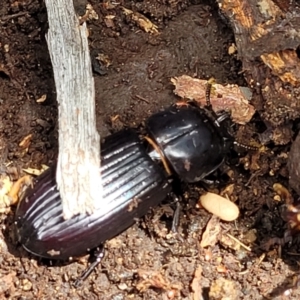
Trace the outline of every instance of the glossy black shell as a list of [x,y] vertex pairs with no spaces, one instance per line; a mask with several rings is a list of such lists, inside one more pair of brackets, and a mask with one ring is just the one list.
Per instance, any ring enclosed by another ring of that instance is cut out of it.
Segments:
[[136,219],[146,214],[150,207],[155,207],[165,198],[171,189],[162,169],[150,159],[136,133],[131,130],[125,130],[108,137],[102,146],[101,157],[102,164],[101,169],[104,188],[103,206],[91,216],[79,215],[67,221],[63,219],[61,198],[56,187],[55,177],[56,167],[51,168],[37,178],[34,189],[28,189],[24,198],[17,207],[16,217],[17,234],[20,242],[26,250],[38,256],[53,259],[63,259],[84,255],[88,250],[96,247],[105,241],[117,235],[133,224]]
[[[28,189],[16,212],[16,222],[17,234],[20,242],[26,250],[38,256],[53,259],[65,260],[69,258],[84,255],[89,250],[95,248],[107,240],[117,235],[133,224],[136,219],[146,214],[150,207],[155,207],[165,198],[171,190],[169,180],[161,163],[151,159],[161,159],[160,155],[151,158],[147,152],[146,141],[142,142],[135,131],[127,129],[109,136],[101,146],[101,170],[104,194],[100,209],[90,216],[78,215],[67,221],[63,219],[61,198],[57,189],[55,180],[56,168],[53,167],[37,178],[33,188]],[[146,130],[155,144],[159,147],[172,171],[181,179],[187,182],[194,182],[200,180],[213,171],[222,163],[232,144],[232,139],[228,139],[226,132],[219,127],[217,122],[210,117],[204,109],[188,105],[180,107],[175,105],[150,117],[146,123]]]
[[151,116],[146,123],[146,127],[152,139],[155,140],[169,163],[179,178],[187,182],[195,182],[199,181],[219,167],[222,163],[232,144],[232,139],[228,139],[220,128],[216,126],[216,123],[207,115],[205,110],[191,105],[183,106],[178,107],[175,105],[167,109]]

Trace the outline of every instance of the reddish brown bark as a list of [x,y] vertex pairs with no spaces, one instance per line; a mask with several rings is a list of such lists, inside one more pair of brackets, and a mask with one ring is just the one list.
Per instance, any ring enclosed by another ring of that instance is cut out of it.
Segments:
[[250,86],[257,89],[258,93],[261,97],[257,97],[254,104],[258,110],[263,112],[262,117],[273,126],[280,126],[289,120],[299,117],[300,111],[300,101],[298,101],[300,92],[300,62],[298,48],[300,44],[300,9],[294,1],[286,0],[281,1],[263,0],[259,1],[255,0],[218,0],[221,13],[224,14],[229,21],[234,31],[238,55],[243,64],[243,71],[246,79]]

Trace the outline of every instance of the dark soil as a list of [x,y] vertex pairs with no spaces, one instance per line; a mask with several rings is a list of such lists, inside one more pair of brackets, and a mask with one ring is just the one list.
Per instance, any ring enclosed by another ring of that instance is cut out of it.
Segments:
[[[280,215],[285,203],[274,200],[273,183],[279,183],[288,187],[287,168],[287,154],[290,146],[271,142],[263,153],[247,151],[230,155],[213,190],[218,193],[225,186],[235,184],[231,197],[235,200],[242,212],[237,222],[222,224],[222,235],[228,233],[251,248],[251,252],[221,240],[211,249],[201,249],[199,245],[203,231],[211,215],[196,205],[202,185],[183,185],[184,194],[183,209],[180,219],[179,231],[182,238],[168,236],[173,206],[167,202],[122,234],[106,244],[106,255],[102,265],[77,290],[69,283],[78,277],[86,266],[86,262],[76,262],[66,265],[39,260],[29,254],[14,242],[13,227],[13,207],[11,213],[0,215],[3,236],[0,241],[0,297],[10,299],[206,299],[212,299],[280,299],[290,292],[289,299],[299,299],[300,291],[294,288],[289,291],[297,282],[299,246],[296,239],[282,247],[275,244],[266,250],[265,243],[274,237],[282,237],[287,229],[287,225]],[[231,83],[246,85],[242,75],[241,65],[236,56],[228,54],[228,48],[235,41],[231,30],[219,15],[214,1],[178,0],[129,1],[125,0],[120,3],[90,1],[100,18],[89,22],[91,55],[95,58],[99,53],[105,55],[110,65],[93,60],[95,75],[98,129],[103,137],[126,126],[136,127],[154,112],[177,101],[169,78],[185,74],[203,79],[215,78],[218,83]],[[43,1],[32,0],[20,2],[3,0],[0,9],[0,168],[1,172],[7,171],[8,166],[17,168],[20,177],[24,167],[38,167],[42,164],[51,165],[57,156],[57,108],[55,98],[55,86],[45,38],[47,27],[47,16]],[[239,139],[247,143],[251,137],[256,140],[266,128],[258,113],[251,122],[243,127],[234,128]],[[159,35],[152,35],[141,30],[123,11],[121,5],[147,17],[158,26]],[[30,133],[34,135],[27,151],[19,147],[19,143]],[[42,104],[35,101],[46,93],[47,99]],[[75,8],[80,14],[83,8],[80,2]]]

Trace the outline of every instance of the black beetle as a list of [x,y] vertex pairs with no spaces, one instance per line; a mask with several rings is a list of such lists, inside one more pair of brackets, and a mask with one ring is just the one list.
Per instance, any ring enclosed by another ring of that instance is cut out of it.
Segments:
[[216,119],[211,117],[206,110],[194,105],[179,106],[175,104],[169,108],[153,115],[146,121],[146,129],[147,135],[143,140],[134,129],[127,129],[116,133],[106,138],[101,148],[101,168],[104,190],[104,196],[101,208],[91,215],[78,215],[69,220],[63,218],[61,198],[57,189],[55,178],[56,170],[55,166],[49,169],[36,179],[33,189],[29,187],[23,199],[19,204],[16,213],[16,222],[17,234],[19,241],[27,251],[35,255],[46,258],[64,260],[74,257],[82,256],[97,246],[119,234],[134,223],[136,219],[146,214],[149,209],[159,204],[171,191],[170,176],[174,175],[187,182],[195,182],[202,179],[220,166],[233,143],[233,139],[228,134],[226,130],[222,130]]

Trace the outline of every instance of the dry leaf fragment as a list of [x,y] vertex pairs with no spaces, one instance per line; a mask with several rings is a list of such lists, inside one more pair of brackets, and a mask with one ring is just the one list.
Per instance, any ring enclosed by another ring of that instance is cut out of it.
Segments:
[[105,23],[108,28],[111,28],[115,26],[114,21],[115,15],[106,15],[104,21]]
[[218,241],[218,237],[221,230],[219,218],[217,216],[213,215],[210,219],[202,236],[201,243],[200,241],[200,246],[203,248],[209,246],[213,247]]
[[218,273],[227,273],[228,271],[228,270],[225,265],[219,264],[221,265],[218,265],[216,269]]
[[287,204],[292,204],[293,202],[293,198],[289,191],[288,191],[286,187],[285,187],[279,183],[275,183],[273,186],[274,191],[279,195],[282,201],[283,201]]
[[86,12],[88,15],[88,19],[91,20],[98,20],[99,18],[98,14],[96,12],[92,6],[92,5],[88,3],[86,6]]
[[140,291],[142,292],[146,290],[150,287],[154,287],[157,288],[162,289],[168,292],[173,291],[174,296],[178,296],[181,289],[183,288],[181,283],[170,283],[167,278],[164,277],[160,272],[156,271],[150,271],[143,269],[138,269],[138,274],[141,279],[139,283],[137,284],[136,288]]
[[101,53],[100,52],[96,58],[96,60],[100,61],[105,67],[109,67],[112,63],[108,55]]
[[[223,111],[231,111],[231,116],[234,122],[244,125],[246,123],[250,121],[255,111],[254,107],[250,105],[248,100],[245,95],[241,90],[239,86],[235,85],[228,85],[224,86],[213,82],[210,96],[210,100],[214,111],[217,113]],[[205,106],[206,100],[207,80],[196,79],[186,75],[183,75],[179,77],[172,78],[171,81],[175,86],[174,93],[178,95],[183,98],[196,101],[202,106]]]
[[26,188],[28,185],[32,184],[32,180],[30,176],[28,175],[24,176],[20,178],[15,182],[13,183],[7,175],[1,175],[0,180],[0,212],[5,212],[12,205],[18,202],[19,199],[23,192]]
[[155,24],[154,24],[147,18],[143,15],[137,12],[133,12],[132,10],[127,9],[123,7],[123,10],[125,14],[131,16],[131,19],[143,30],[148,33],[155,34],[159,33],[158,28]]
[[24,149],[27,149],[29,146],[31,142],[32,138],[32,136],[34,135],[30,134],[28,135],[22,139],[22,140],[19,144],[20,147]]
[[80,24],[82,24],[88,20],[98,20],[99,18],[98,14],[96,13],[91,4],[87,4],[86,6],[86,10],[83,16],[79,16]]
[[19,198],[19,196],[22,192],[23,188],[28,186],[32,184],[32,180],[31,176],[27,175],[24,176],[20,178],[15,182],[14,183],[8,194],[8,195],[11,199],[11,203],[10,204],[12,205],[18,202]]
[[229,197],[233,194],[235,186],[235,184],[230,184],[226,186],[220,193],[221,196],[226,197],[226,196]]
[[196,270],[194,274],[194,277],[192,281],[191,286],[193,293],[193,300],[203,300],[202,293],[202,283],[201,285],[202,279],[202,267],[199,265]]
[[31,168],[21,169],[28,174],[36,176],[38,176],[50,167],[47,166],[42,164],[41,167],[41,169],[37,169]]
[[120,3],[118,0],[118,2],[111,0],[107,0],[109,1],[103,1],[102,5],[105,10],[109,10],[116,9],[117,6],[121,4]]

